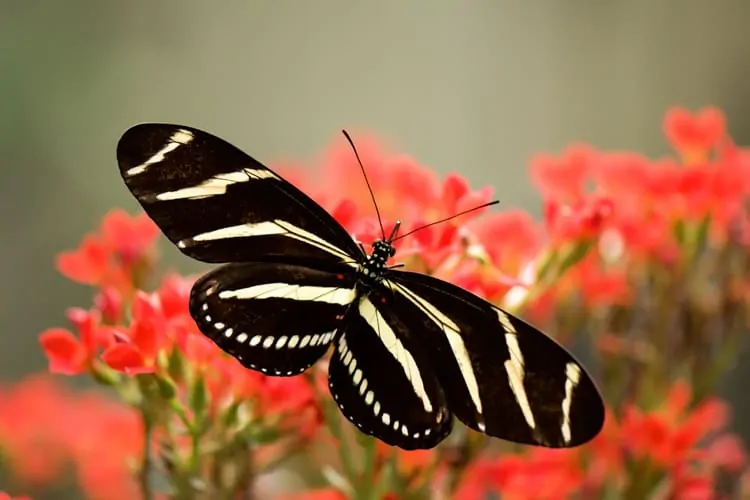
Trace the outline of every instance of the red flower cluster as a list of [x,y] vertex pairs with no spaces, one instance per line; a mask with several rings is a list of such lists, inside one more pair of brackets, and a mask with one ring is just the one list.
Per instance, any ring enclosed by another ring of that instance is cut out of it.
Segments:
[[139,496],[131,465],[140,457],[143,440],[141,423],[136,412],[97,393],[74,393],[57,381],[47,376],[40,375],[31,377],[14,386],[0,391],[0,450],[9,457],[15,479],[26,485],[35,487],[51,485],[61,477],[70,465],[74,465],[80,487],[91,498],[131,500]]
[[[750,161],[730,141],[726,133],[724,116],[716,108],[706,108],[693,115],[683,108],[675,108],[667,114],[664,124],[665,134],[681,158],[652,161],[637,153],[596,151],[589,147],[579,146],[568,148],[561,157],[539,156],[532,161],[532,178],[548,202],[548,223],[553,222],[562,207],[576,207],[586,203],[600,204],[606,199],[605,208],[591,208],[581,217],[595,225],[602,219],[602,210],[609,215],[607,226],[617,237],[618,244],[610,252],[635,258],[652,254],[670,260],[678,258],[679,241],[675,240],[674,224],[681,223],[697,224],[709,217],[713,242],[720,243],[727,237],[728,223],[740,215],[744,199],[750,192]],[[589,183],[593,184],[593,191],[584,189]]]
[[[472,191],[467,180],[454,172],[441,181],[435,173],[407,156],[390,154],[374,138],[364,135],[356,137],[357,150],[376,198],[385,231],[389,232],[396,220],[404,221],[399,233],[403,234],[426,224],[490,202],[493,190],[488,187]],[[301,187],[328,210],[356,239],[367,244],[382,236],[374,205],[360,168],[349,144],[342,139],[334,143],[324,158],[317,178],[325,179],[325,184],[319,184],[296,172],[286,176]],[[452,253],[459,251],[461,241],[459,229],[469,221],[481,215],[481,209],[451,221],[424,229],[407,238],[395,242],[400,262],[410,256],[418,256],[427,270],[436,269]]]
[[[153,374],[166,379],[175,378],[169,371],[168,360],[175,355],[184,355],[190,367],[204,377],[211,396],[210,403],[224,405],[228,399],[257,398],[265,416],[275,418],[282,412],[299,419],[303,415],[307,426],[315,426],[317,412],[308,412],[313,400],[312,389],[304,378],[271,379],[246,369],[233,358],[226,355],[198,330],[188,312],[189,291],[193,281],[173,274],[164,278],[159,289],[149,294],[136,288],[137,269],[132,265],[154,255],[154,225],[141,216],[131,218],[122,212],[114,211],[106,216],[100,234],[88,235],[78,250],[64,254],[61,260],[68,262],[63,268],[78,280],[83,275],[94,276],[101,262],[108,262],[106,273],[99,274],[95,284],[102,287],[91,310],[71,309],[67,314],[77,334],[62,328],[51,328],[41,334],[40,341],[48,359],[51,373],[73,375],[91,371],[98,376],[111,370],[129,375]],[[93,257],[84,250],[90,241],[107,242],[102,253]],[[118,287],[108,280],[110,276],[119,276]],[[123,290],[130,290],[131,300]]]
[[86,235],[78,249],[74,251],[63,252],[58,258],[57,265],[61,273],[73,281],[106,289],[111,287],[122,292],[130,291],[139,274],[150,272],[150,265],[154,257],[154,243],[159,233],[158,228],[145,213],[132,218],[123,210],[113,210],[104,219],[98,233]]
[[[608,489],[617,490],[644,485],[646,470],[652,476],[669,478],[670,498],[713,499],[716,478],[721,474],[740,475],[746,463],[746,453],[736,437],[721,432],[727,423],[727,406],[716,399],[708,400],[691,409],[686,407],[691,399],[690,389],[684,382],[678,382],[672,386],[665,403],[654,410],[645,412],[628,405],[620,419],[610,411],[603,432],[587,446],[570,450],[534,449],[523,455],[502,455],[497,458],[483,458],[475,461],[465,473],[455,498],[468,500],[482,497],[489,492],[502,493],[502,498],[538,500],[567,499],[581,492],[587,492],[587,498],[601,498]],[[698,448],[705,439],[711,439],[708,448]],[[625,464],[635,464],[633,470]]]

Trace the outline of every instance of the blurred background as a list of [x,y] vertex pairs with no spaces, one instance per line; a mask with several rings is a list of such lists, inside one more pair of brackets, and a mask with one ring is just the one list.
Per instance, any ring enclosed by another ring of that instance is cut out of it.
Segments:
[[[65,307],[89,304],[91,290],[62,278],[53,267],[56,253],[76,246],[83,234],[97,226],[104,212],[118,206],[135,212],[137,204],[120,180],[115,159],[115,143],[129,126],[144,121],[176,122],[212,131],[265,162],[288,158],[313,161],[344,127],[371,131],[442,174],[458,170],[476,186],[493,185],[502,208],[522,207],[539,216],[542,203],[527,174],[528,157],[537,152],[557,152],[573,141],[584,141],[601,148],[638,150],[655,157],[669,150],[661,135],[661,120],[667,107],[717,105],[727,113],[730,131],[739,144],[750,144],[750,44],[747,39],[750,4],[744,0],[659,2],[635,1],[514,2],[499,0],[327,1],[223,2],[148,1],[106,2],[83,0],[17,2],[1,0],[0,5],[0,231],[4,286],[0,287],[0,380],[12,380],[47,366],[36,339],[42,329],[63,324]],[[744,436],[750,435],[750,401],[732,381],[748,380],[750,369],[739,364],[723,388],[735,407],[735,424]],[[162,245],[167,262],[182,270],[199,269],[172,248]]]

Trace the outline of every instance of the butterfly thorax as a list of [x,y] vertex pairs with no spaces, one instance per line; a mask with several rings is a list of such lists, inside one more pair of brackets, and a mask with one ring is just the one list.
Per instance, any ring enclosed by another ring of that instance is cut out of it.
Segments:
[[363,281],[368,284],[375,284],[381,280],[388,259],[395,255],[395,249],[392,244],[384,240],[376,240],[373,244],[372,249],[372,253],[368,256],[361,266],[360,271],[360,276]]

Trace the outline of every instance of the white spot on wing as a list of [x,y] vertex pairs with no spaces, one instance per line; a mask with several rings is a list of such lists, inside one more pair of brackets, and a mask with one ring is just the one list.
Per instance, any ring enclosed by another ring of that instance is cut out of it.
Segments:
[[248,339],[248,335],[244,333],[240,333],[236,338],[236,341],[239,343],[243,343]]
[[563,438],[567,444],[571,440],[570,417],[570,408],[572,403],[573,393],[580,380],[581,370],[575,363],[569,362],[566,365],[566,375],[567,379],[565,385],[565,397],[562,403],[562,409],[563,417],[561,430]]
[[[220,299],[235,299],[242,300],[280,298],[303,301],[323,302],[332,304],[347,305],[351,303],[357,293],[351,288],[346,288],[315,286],[307,286],[282,283],[266,283],[259,285],[233,290],[224,290],[219,293]],[[314,344],[319,336],[316,335]]]
[[146,171],[151,165],[159,163],[165,159],[166,155],[183,145],[187,144],[193,140],[193,134],[189,131],[182,129],[178,129],[169,139],[167,144],[144,163],[138,166],[129,169],[124,173],[128,176],[138,175]]
[[222,228],[208,232],[196,234],[191,238],[180,241],[177,245],[183,248],[194,242],[211,241],[235,238],[242,238],[258,236],[279,235],[291,238],[321,249],[335,256],[355,268],[360,267],[345,251],[311,233],[280,219],[255,223],[250,223]]
[[535,420],[524,388],[523,382],[525,375],[523,356],[515,334],[506,332],[505,337],[509,352],[510,358],[503,363],[509,380],[509,384],[518,404],[527,423],[532,430],[536,428]]
[[156,199],[162,201],[166,201],[182,199],[200,199],[225,194],[228,186],[243,182],[247,182],[253,179],[253,177],[249,177],[246,172],[232,172],[218,175],[220,176],[210,178],[201,183],[194,186],[157,194]]
[[406,349],[382,316],[377,310],[369,299],[365,297],[360,301],[359,308],[359,312],[365,320],[375,332],[386,348],[397,361],[404,372],[418,398],[422,401],[425,411],[430,412],[433,410],[432,404],[426,392],[419,368],[410,352]]
[[459,328],[452,320],[429,303],[410,290],[399,284],[388,280],[389,285],[397,290],[421,310],[424,312],[427,317],[434,321],[437,327],[445,334],[457,363],[473,403],[478,414],[482,414],[483,408],[479,393],[479,389],[476,377],[468,352],[459,332]]

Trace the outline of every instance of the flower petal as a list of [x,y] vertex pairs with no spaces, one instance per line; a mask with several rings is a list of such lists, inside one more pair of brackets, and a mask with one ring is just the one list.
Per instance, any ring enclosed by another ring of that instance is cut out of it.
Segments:
[[74,375],[82,373],[86,370],[86,362],[87,354],[85,348],[72,332],[61,328],[53,328],[47,330],[40,335],[40,343],[48,359],[50,372],[55,373],[69,375]]
[[130,344],[121,343],[109,347],[102,355],[102,360],[109,366],[115,370],[129,374],[150,373],[154,372],[153,367],[146,366],[144,357],[136,347]]

